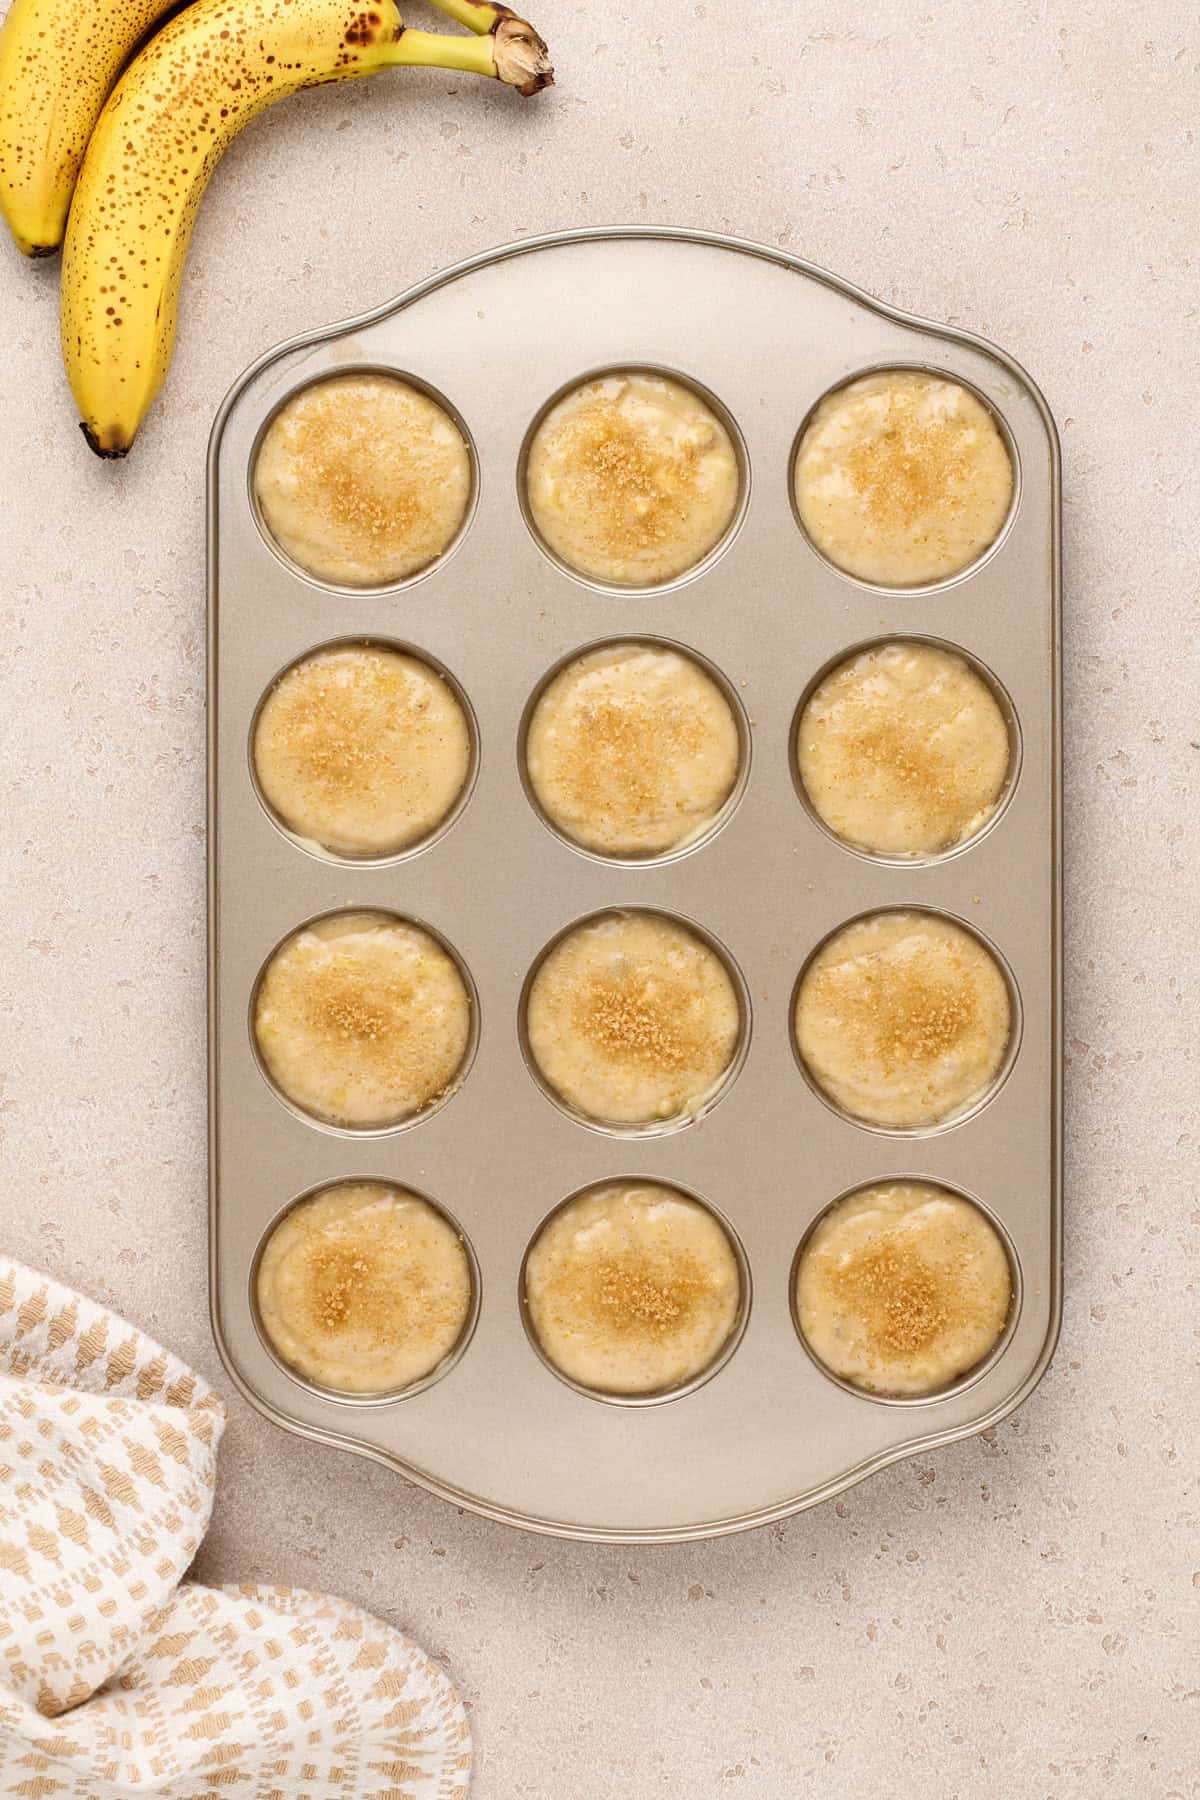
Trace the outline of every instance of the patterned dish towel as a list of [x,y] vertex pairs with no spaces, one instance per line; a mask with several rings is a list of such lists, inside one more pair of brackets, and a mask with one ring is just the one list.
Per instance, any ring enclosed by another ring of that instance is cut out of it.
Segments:
[[182,1580],[208,1526],[224,1411],[218,1397],[186,1366],[112,1313],[45,1277],[0,1257],[0,1794],[23,1800],[224,1800],[463,1800],[470,1780],[471,1738],[462,1705],[444,1674],[408,1639],[356,1607],[304,1591],[249,1586],[211,1590]]

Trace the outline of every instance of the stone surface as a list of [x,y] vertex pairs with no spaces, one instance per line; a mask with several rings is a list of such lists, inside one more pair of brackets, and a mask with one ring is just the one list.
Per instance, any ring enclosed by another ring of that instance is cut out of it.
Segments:
[[[3,901],[0,911],[0,1231],[6,1248],[118,1306],[223,1385],[231,1403],[216,1521],[198,1567],[206,1580],[265,1577],[337,1590],[406,1626],[453,1669],[474,1712],[479,1800],[835,1796],[1178,1800],[1194,1795],[1200,1710],[1196,1125],[1196,962],[1183,934],[1196,909],[1198,576],[1196,191],[1200,180],[1200,35],[1174,0],[958,0],[924,11],[898,1],[568,6],[541,0],[561,85],[536,104],[433,73],[321,90],[262,118],[231,151],[205,200],[185,286],[181,343],[167,391],[128,464],[102,466],[85,452],[56,360],[56,269],[0,248],[9,423],[0,441]],[[231,1393],[210,1341],[205,1303],[203,806],[204,448],[213,408],[245,363],[282,336],[372,306],[452,259],[537,229],[626,220],[703,224],[788,247],[902,306],[993,335],[1040,381],[1062,426],[1066,481],[1069,1074],[1067,1314],[1056,1365],[1027,1407],[994,1434],[900,1466],[792,1524],[716,1544],[636,1552],[543,1542],[460,1515],[379,1468],[278,1434]]]

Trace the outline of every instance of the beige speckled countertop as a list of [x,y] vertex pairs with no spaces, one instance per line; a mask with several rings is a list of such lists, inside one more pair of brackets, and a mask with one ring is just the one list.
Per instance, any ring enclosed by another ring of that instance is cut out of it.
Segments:
[[[0,244],[9,421],[0,439],[3,901],[0,911],[0,1233],[7,1249],[108,1300],[200,1365],[231,1397],[217,1518],[199,1565],[205,1579],[272,1578],[339,1590],[401,1622],[454,1670],[475,1719],[479,1800],[698,1800],[707,1795],[1073,1800],[1196,1796],[1200,1710],[1200,1551],[1196,1005],[1200,990],[1185,927],[1200,898],[1194,842],[1200,819],[1197,395],[1200,390],[1200,31],[1176,0],[951,0],[945,5],[619,0],[592,10],[539,0],[561,85],[537,104],[435,74],[325,89],[267,115],[234,146],[204,205],[185,287],[182,338],[169,388],[129,463],[104,467],[85,452],[57,365],[55,266],[25,264]],[[210,1340],[205,1298],[203,459],[211,413],[242,366],[280,337],[371,306],[451,260],[538,229],[625,220],[703,224],[790,248],[902,306],[994,336],[1041,382],[1062,428],[1066,489],[1069,1055],[1066,1322],[1056,1364],[1029,1404],[997,1432],[894,1468],[826,1508],[737,1540],[639,1552],[546,1542],[460,1515],[378,1467],[280,1435],[231,1394]]]

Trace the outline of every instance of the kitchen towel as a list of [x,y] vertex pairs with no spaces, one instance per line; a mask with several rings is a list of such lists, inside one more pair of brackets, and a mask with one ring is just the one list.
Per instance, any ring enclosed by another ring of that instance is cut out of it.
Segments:
[[225,1419],[220,1400],[198,1375],[118,1316],[44,1276],[0,1256],[0,1794],[23,1800],[126,1800],[142,1795],[182,1800],[463,1800],[469,1783],[472,1744],[462,1704],[444,1673],[410,1640],[357,1607],[303,1590],[251,1585],[211,1589],[184,1580],[211,1514],[217,1449]]

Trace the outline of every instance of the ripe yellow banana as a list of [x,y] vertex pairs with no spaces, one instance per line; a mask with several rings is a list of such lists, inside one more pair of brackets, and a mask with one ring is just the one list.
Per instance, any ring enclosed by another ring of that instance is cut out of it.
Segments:
[[27,255],[50,255],[61,242],[73,187],[93,126],[128,55],[147,30],[168,10],[175,0],[71,0],[13,0],[0,31],[0,209],[20,249]]
[[441,9],[470,27],[476,36],[437,35],[404,27],[393,0],[194,0],[137,55],[102,111],[84,159],[68,221],[62,270],[61,325],[64,360],[87,442],[101,456],[125,455],[166,373],[172,351],[180,280],[196,213],[213,168],[240,129],[263,108],[305,86],[368,75],[391,66],[438,66],[495,77],[531,95],[553,79],[545,45],[532,28],[501,6],[475,4],[475,0],[435,0]]

